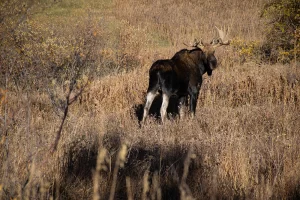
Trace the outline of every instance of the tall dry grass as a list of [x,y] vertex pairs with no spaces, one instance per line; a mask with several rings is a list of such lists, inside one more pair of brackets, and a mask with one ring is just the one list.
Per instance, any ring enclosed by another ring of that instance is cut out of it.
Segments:
[[[56,36],[76,35],[79,31],[64,21],[71,19],[76,22],[76,15],[84,10],[94,14],[90,18],[101,42],[96,46],[94,55],[99,57],[94,78],[77,101],[69,107],[69,113],[64,125],[57,151],[50,153],[61,119],[57,114],[48,94],[42,90],[6,91],[6,100],[1,104],[0,179],[0,199],[130,199],[297,199],[300,195],[300,150],[299,146],[300,116],[300,89],[299,85],[300,77],[299,66],[281,65],[270,65],[251,60],[242,65],[234,48],[228,47],[217,50],[216,55],[220,64],[211,78],[205,75],[198,102],[196,117],[179,120],[177,116],[170,116],[170,120],[161,126],[153,116],[144,126],[140,127],[138,120],[144,100],[148,82],[148,70],[153,61],[157,59],[168,58],[181,48],[186,48],[182,43],[192,41],[196,37],[208,40],[214,36],[213,27],[227,25],[231,27],[231,37],[249,41],[259,41],[264,40],[263,32],[265,25],[259,17],[260,11],[265,1],[188,2],[178,0],[156,1],[117,1],[100,3],[76,1],[73,5],[70,1],[64,1],[47,11],[46,15],[37,16],[37,20],[45,19],[45,26],[58,24]],[[52,87],[62,100],[66,93],[63,85],[57,84]],[[62,14],[72,7],[72,14]],[[80,27],[85,25],[78,22]]]

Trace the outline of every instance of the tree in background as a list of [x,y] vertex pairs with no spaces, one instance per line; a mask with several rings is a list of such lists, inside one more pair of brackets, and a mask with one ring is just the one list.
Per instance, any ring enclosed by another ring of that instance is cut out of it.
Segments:
[[267,36],[265,44],[263,46],[263,50],[266,57],[268,59],[272,62],[281,62],[285,63],[290,62],[293,60],[295,61],[299,58],[300,50],[300,4],[298,0],[272,0],[270,3],[266,4],[263,10],[262,16],[268,20],[269,27],[267,31]]

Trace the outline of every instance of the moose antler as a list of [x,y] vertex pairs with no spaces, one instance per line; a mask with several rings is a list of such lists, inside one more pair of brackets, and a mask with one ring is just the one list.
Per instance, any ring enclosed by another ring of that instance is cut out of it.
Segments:
[[205,44],[202,41],[202,39],[198,40],[199,39],[195,39],[192,45],[188,45],[184,43],[182,43],[188,47],[199,48],[204,49],[202,48],[207,48],[204,46],[209,46],[215,48],[224,45],[229,45],[231,41],[232,40],[228,39],[226,40],[227,37],[229,32],[229,26],[225,32],[225,28],[220,29],[215,26],[218,32],[218,38],[214,38],[211,42],[212,43],[203,45]]
[[200,41],[197,39],[195,39],[193,44],[192,47],[198,47],[199,44],[202,44],[202,39],[200,39]]
[[217,29],[219,37],[218,39],[214,39],[213,42],[212,41],[214,47],[218,47],[224,45],[229,45],[231,41],[232,40],[227,39],[229,40],[225,40],[228,35],[229,31],[229,27],[228,27],[226,32],[223,31],[225,31],[223,27],[223,29],[220,29],[215,26],[216,30]]
[[188,44],[184,43],[182,43],[188,47],[196,48],[200,48],[204,46],[203,42],[202,41],[202,37],[200,40],[196,39],[195,38],[193,44],[188,45]]

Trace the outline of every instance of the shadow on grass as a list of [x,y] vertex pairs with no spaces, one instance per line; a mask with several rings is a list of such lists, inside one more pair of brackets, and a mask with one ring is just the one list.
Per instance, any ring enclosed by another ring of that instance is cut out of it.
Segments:
[[[148,148],[140,146],[133,146],[128,149],[127,160],[124,167],[119,169],[117,181],[117,185],[115,195],[115,199],[127,199],[126,177],[130,178],[132,185],[134,199],[142,199],[143,183],[143,178],[146,171],[149,171],[149,186],[152,187],[152,180],[154,173],[158,174],[160,180],[160,184],[162,199],[180,199],[179,185],[183,172],[183,163],[189,150],[186,147],[178,146],[171,147],[167,149],[162,149],[158,146],[150,147]],[[70,150],[68,156],[68,161],[66,164],[66,168],[62,175],[62,181],[59,186],[59,195],[60,199],[72,199],[76,197],[85,198],[91,197],[80,194],[75,195],[78,191],[78,186],[82,188],[84,184],[89,184],[89,187],[93,187],[93,175],[96,166],[98,149],[93,146],[89,148],[78,149],[74,152],[75,148]],[[121,144],[120,134],[116,133],[110,133],[105,136],[103,146],[109,151],[111,162],[107,167],[111,170],[101,172],[101,179],[107,184],[100,185],[101,197],[104,199],[108,199],[112,180],[112,171],[115,166],[116,156]],[[196,165],[192,163],[190,167],[190,171],[194,171]],[[77,191],[72,191],[76,189]]]
[[[153,193],[153,180],[156,173],[159,179],[159,185],[161,192],[161,199],[180,199],[180,192],[181,180],[183,176],[185,159],[187,158],[188,152],[191,147],[187,145],[173,145],[166,147],[157,145],[151,146],[146,146],[142,144],[135,144],[128,147],[128,149],[125,166],[118,170],[115,194],[115,199],[128,199],[126,183],[126,177],[130,177],[133,199],[142,199],[143,189],[145,187],[144,176],[147,171],[149,176],[148,181],[150,190],[147,194],[149,198]],[[245,199],[252,197],[247,188],[236,188],[231,177],[221,177],[218,173],[218,168],[217,163],[212,163],[208,166],[202,158],[202,153],[200,148],[196,150],[197,158],[192,160],[188,167],[189,171],[187,176],[186,183],[194,197],[204,199],[209,199],[213,198],[222,199]],[[85,146],[87,147],[69,149],[71,150],[67,153],[68,159],[66,170],[62,174],[63,179],[59,186],[60,194],[58,195],[60,199],[87,199],[92,197],[93,185],[93,173],[95,169],[97,161],[98,145]],[[103,138],[101,146],[109,151],[109,157],[110,163],[106,163],[108,171],[101,171],[100,193],[101,199],[108,199],[110,195],[110,189],[112,185],[113,170],[115,166],[116,158],[122,144],[124,134],[116,131],[106,132]],[[300,195],[300,186],[291,185],[291,189],[285,194],[287,199],[298,199]],[[86,193],[82,192],[84,187]]]

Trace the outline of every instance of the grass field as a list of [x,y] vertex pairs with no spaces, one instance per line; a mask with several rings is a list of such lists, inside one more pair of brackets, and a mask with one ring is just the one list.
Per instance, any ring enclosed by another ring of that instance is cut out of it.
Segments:
[[[16,28],[17,42],[22,45],[22,56],[16,56],[11,49],[2,52],[0,63],[4,70],[0,87],[0,199],[283,199],[300,199],[300,74],[299,61],[295,60],[288,64],[262,62],[254,49],[265,41],[267,24],[261,16],[261,11],[267,0],[256,0],[202,1],[165,0],[153,2],[148,0],[106,1],[60,0],[28,16],[25,25],[21,24]],[[169,58],[196,38],[202,38],[208,42],[217,35],[214,26],[230,28],[231,45],[217,49],[216,54],[219,65],[211,77],[205,75],[198,102],[195,119],[188,117],[183,119],[173,116],[163,125],[153,116],[140,128],[138,117],[141,113],[148,84],[148,71],[154,60]],[[72,75],[77,67],[82,69],[73,88],[67,87],[72,84]],[[13,67],[22,71],[19,79],[14,78]],[[60,123],[62,127],[56,150],[52,149],[60,129]],[[72,104],[65,103],[80,94]],[[56,68],[52,74],[45,71]]]

